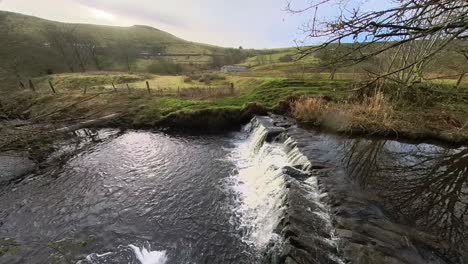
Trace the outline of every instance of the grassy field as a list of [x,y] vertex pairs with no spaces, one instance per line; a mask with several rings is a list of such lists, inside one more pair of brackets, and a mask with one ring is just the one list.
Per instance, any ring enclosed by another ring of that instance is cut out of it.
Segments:
[[172,73],[201,69],[233,63],[245,57],[248,52],[235,49],[230,49],[186,41],[170,34],[148,26],[116,27],[85,24],[77,24],[61,23],[14,13],[0,11],[0,58],[0,79],[3,83],[40,76],[52,73],[79,72],[100,70],[115,71],[150,72],[154,73],[166,71]]

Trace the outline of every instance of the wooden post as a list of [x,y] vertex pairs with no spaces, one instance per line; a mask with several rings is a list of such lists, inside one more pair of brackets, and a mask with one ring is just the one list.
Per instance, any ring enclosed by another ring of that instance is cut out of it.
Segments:
[[462,81],[464,77],[464,76],[468,73],[464,72],[461,74],[460,75],[456,83],[456,88],[459,88]]
[[51,81],[49,80],[48,82],[51,89],[54,94],[56,94],[56,91]]
[[117,92],[116,86],[115,86],[114,82],[112,82],[112,86],[114,90],[114,92]]
[[234,83],[230,83],[230,91],[231,95],[234,95]]
[[86,94],[87,92],[87,86],[85,86],[83,92],[83,94]]
[[36,92],[36,89],[34,84],[30,78],[29,83],[29,85],[30,89],[34,92]]
[[128,93],[131,93],[131,90],[128,83],[126,84],[128,91]]
[[23,82],[21,81],[19,81],[20,86],[22,89],[26,89],[26,88]]
[[146,81],[146,83],[148,94],[151,94],[151,90],[150,85],[148,81]]

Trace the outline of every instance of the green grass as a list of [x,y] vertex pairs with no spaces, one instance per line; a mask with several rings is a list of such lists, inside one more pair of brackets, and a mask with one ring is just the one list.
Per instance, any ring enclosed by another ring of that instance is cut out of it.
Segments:
[[152,75],[148,74],[133,74],[110,72],[106,73],[100,72],[94,73],[66,74],[61,74],[39,77],[33,79],[33,82],[38,89],[43,92],[50,92],[49,80],[52,83],[56,90],[81,90],[86,87],[88,88],[98,86],[111,85],[112,83],[116,84],[134,83],[132,82],[140,81],[152,78]]
[[[17,78],[26,79],[52,73],[76,72],[101,70],[112,71],[127,71],[130,65],[130,71],[147,72],[152,63],[163,60],[172,63],[185,66],[181,70],[192,71],[200,67],[204,69],[212,65],[214,55],[228,55],[235,51],[240,55],[241,51],[192,42],[181,39],[161,30],[146,26],[119,27],[83,24],[73,24],[56,22],[29,16],[4,11],[0,11],[0,59],[0,81],[17,84]],[[148,52],[153,55],[148,59],[143,54]],[[96,57],[89,49],[94,45]]]
[[136,125],[153,124],[166,117],[177,112],[184,114],[211,110],[215,111],[234,110],[240,111],[252,103],[256,103],[271,109],[278,107],[280,103],[293,97],[297,98],[303,96],[329,96],[338,100],[344,98],[347,94],[345,88],[347,83],[342,81],[338,82],[318,81],[298,81],[292,82],[286,79],[268,79],[261,82],[257,80],[258,87],[247,87],[238,95],[219,98],[211,100],[196,100],[171,97],[164,97],[157,100],[135,100],[130,108],[131,118]]

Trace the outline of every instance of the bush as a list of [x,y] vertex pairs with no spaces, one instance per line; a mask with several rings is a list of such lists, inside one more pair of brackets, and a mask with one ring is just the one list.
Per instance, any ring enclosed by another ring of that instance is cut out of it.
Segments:
[[[224,76],[216,74],[193,74],[189,76],[187,76],[184,80],[185,83],[190,82],[194,80],[197,80],[202,83],[209,84],[213,81],[220,80],[224,80],[226,79]],[[187,78],[187,82],[186,80]]]
[[178,74],[182,72],[180,65],[174,63],[169,61],[163,60],[158,60],[160,61],[155,61],[150,64],[147,68],[147,72],[155,74]]
[[184,83],[192,83],[193,79],[191,76],[185,76],[183,80]]
[[293,60],[293,59],[292,55],[286,54],[288,55],[285,55],[279,58],[279,61],[282,62],[292,62]]

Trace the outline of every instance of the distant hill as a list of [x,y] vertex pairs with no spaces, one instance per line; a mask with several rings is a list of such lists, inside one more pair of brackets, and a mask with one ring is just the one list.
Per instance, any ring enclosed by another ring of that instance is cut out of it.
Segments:
[[0,11],[0,80],[7,80],[31,77],[53,73],[90,71],[95,70],[137,71],[160,73],[173,73],[194,68],[218,67],[224,64],[238,63],[246,57],[247,50],[229,49],[186,41],[163,31],[147,26],[116,27],[85,24],[73,24],[56,22],[10,12]]
[[[249,67],[251,72],[258,75],[271,75],[293,77],[301,76],[305,73],[317,73],[330,72],[331,68],[329,64],[337,54],[337,44],[333,44],[324,49],[317,51],[299,61],[298,48],[287,48],[263,50],[255,51],[254,56],[250,56],[242,62],[242,65]],[[423,69],[423,73],[425,77],[430,78],[442,77],[456,79],[460,77],[460,74],[468,73],[467,59],[459,52],[463,50],[468,51],[468,42],[465,40],[455,40],[432,58]],[[366,69],[374,70],[382,64],[386,60],[381,57],[375,57],[364,61],[356,65],[348,65],[337,67],[337,71],[341,73],[347,73],[350,78],[356,73],[367,73]],[[382,42],[373,44],[368,47],[368,51],[372,51],[383,45],[389,45],[394,44],[391,42]],[[343,43],[339,45],[343,49],[350,49],[356,44]]]

